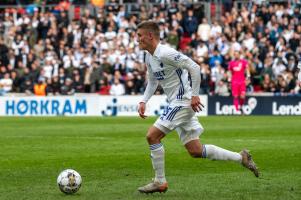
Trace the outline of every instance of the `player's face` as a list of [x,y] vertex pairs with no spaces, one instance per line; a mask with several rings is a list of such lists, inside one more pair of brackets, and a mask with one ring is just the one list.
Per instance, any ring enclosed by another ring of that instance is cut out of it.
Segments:
[[234,57],[237,61],[240,57],[239,51],[235,51],[234,53]]
[[137,32],[137,41],[139,44],[139,48],[142,50],[147,50],[148,46],[149,46],[148,42],[149,42],[148,34],[147,30],[143,29],[138,29]]

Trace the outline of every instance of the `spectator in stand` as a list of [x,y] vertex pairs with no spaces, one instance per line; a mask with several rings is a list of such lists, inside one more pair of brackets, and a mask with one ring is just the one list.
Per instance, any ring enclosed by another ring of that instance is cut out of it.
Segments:
[[214,55],[210,56],[209,60],[209,64],[210,68],[216,67],[217,62],[218,64],[222,64],[223,62],[223,58],[220,54],[217,48],[215,48],[213,52],[213,54]]
[[200,94],[210,94],[210,72],[211,74],[209,67],[209,65],[204,63],[205,62],[201,62],[200,67],[201,65],[201,77],[200,90]]
[[[126,6],[117,4],[115,0],[111,6],[99,9],[96,13],[84,8],[81,17],[69,18],[68,10],[70,3],[60,5],[54,9],[50,8],[44,11],[36,10],[31,13],[22,13],[20,9],[2,10],[3,14],[0,20],[0,79],[8,72],[13,82],[12,92],[19,92],[30,91],[31,85],[37,84],[39,77],[47,78],[49,94],[61,94],[60,88],[64,86],[67,78],[72,80],[72,86],[75,92],[98,92],[101,86],[100,81],[106,78],[109,85],[114,84],[114,71],[119,71],[122,76],[118,78],[124,87],[132,88],[131,81],[134,83],[134,92],[126,93],[142,94],[145,86],[145,74],[143,70],[135,69],[143,67],[144,53],[138,50],[135,40],[136,25],[144,19],[152,19],[160,24],[162,41],[180,50],[192,58],[202,66],[210,66],[201,73],[206,79],[201,84],[201,92],[214,94],[215,86],[214,81],[215,77],[211,75],[217,60],[225,70],[235,51],[242,50],[253,70],[248,88],[256,92],[265,91],[286,93],[291,95],[299,93],[297,64],[301,56],[301,43],[300,6],[287,3],[251,4],[247,7],[243,6],[238,8],[233,7],[234,3],[224,2],[226,7],[219,19],[212,13],[212,19],[204,18],[199,6],[193,3],[188,6],[183,4],[173,3],[163,6],[152,6],[152,10],[145,7],[137,7],[137,13],[130,13]],[[268,89],[262,84],[265,74],[269,74],[270,82]],[[284,82],[277,80],[278,75],[284,76]],[[94,67],[94,63],[98,64],[100,69]],[[132,80],[128,81],[128,77],[134,76]],[[287,88],[283,89],[285,84]]]
[[29,79],[27,79],[24,84],[22,84],[20,88],[20,92],[25,93],[27,95],[33,95],[33,85],[31,80]]
[[127,80],[125,83],[125,94],[128,95],[135,95],[136,93],[135,94],[135,89],[134,82],[131,80]]
[[62,95],[73,95],[75,91],[75,89],[73,87],[73,82],[71,78],[66,78],[65,84],[61,86],[60,90]]
[[19,91],[20,89],[18,86],[20,80],[17,75],[17,72],[15,71],[10,71],[10,76],[13,82],[12,87],[11,93],[12,92],[21,92]]
[[37,96],[46,96],[47,92],[46,94],[46,90],[47,84],[45,83],[45,79],[41,77],[40,77],[37,83],[35,84],[34,85],[34,94]]
[[125,93],[125,89],[123,84],[121,84],[119,79],[117,78],[114,79],[114,84],[111,86],[110,91],[110,95],[117,96],[124,95]]
[[278,95],[282,95],[288,92],[287,83],[285,80],[284,76],[282,75],[278,75],[276,85],[276,89],[275,94]]
[[287,92],[289,95],[293,95],[295,92],[296,85],[296,81],[293,76],[294,75],[290,72],[288,72],[285,74],[285,78],[287,85]]
[[46,95],[48,96],[52,96],[53,95],[52,80],[53,79],[46,79],[46,86],[47,84],[46,91]]
[[[79,71],[74,71],[74,75],[73,80],[74,80],[73,84],[73,88],[75,91],[73,92],[78,93],[82,93],[84,92],[84,88],[82,78],[81,78],[79,73],[77,72]],[[95,89],[99,88],[95,86]]]
[[189,9],[186,17],[185,17],[183,21],[184,27],[184,32],[185,32],[190,36],[197,31],[198,27],[198,23],[197,19],[194,15],[194,11],[190,9],[190,11]]
[[[203,18],[202,21],[202,23],[198,25],[198,28],[197,33],[199,37],[202,41],[207,42],[209,39],[211,28],[211,27],[208,22],[206,18]],[[212,35],[213,37],[215,36],[213,35]]]
[[4,42],[2,38],[0,36],[0,65],[3,64],[3,65],[7,65],[9,63],[8,60],[8,55],[9,49],[5,43]]
[[[93,94],[94,93],[99,90],[99,82],[102,78],[102,69],[99,63],[98,62],[94,62],[92,65],[92,72],[90,78],[91,85],[90,86],[90,90]],[[80,83],[78,79],[77,82],[78,85]]]
[[227,85],[225,81],[224,80],[220,80],[216,85],[215,88],[215,92],[213,92],[217,95],[222,96],[229,96],[228,86]]
[[12,89],[13,81],[10,77],[10,74],[9,73],[5,73],[3,78],[1,79],[0,80],[0,96],[2,96],[11,91]]
[[285,67],[284,62],[281,57],[279,57],[275,59],[272,67],[274,76],[277,77],[282,74],[283,74],[286,69],[286,65]]
[[59,78],[58,76],[54,76],[52,79],[52,83],[51,88],[52,86],[52,91],[53,95],[59,95],[60,93],[60,87]]
[[199,62],[203,62],[208,59],[208,48],[204,41],[200,41],[198,46],[196,48],[196,53],[197,59]]
[[272,85],[271,76],[270,78],[269,74],[264,74],[263,79],[261,83],[261,88],[263,92],[272,92],[271,87],[272,89]]
[[[218,36],[222,35],[222,28],[218,23],[218,21],[214,19],[212,24],[211,27],[209,25],[210,29],[210,36],[214,37],[218,37]],[[207,26],[206,24],[210,25],[206,22],[208,21],[204,18],[205,22],[203,22],[203,25]]]
[[101,95],[110,95],[110,92],[111,86],[108,82],[107,78],[103,78],[105,79],[101,79],[100,82],[100,89],[98,93]]
[[219,85],[219,83],[225,76],[225,69],[223,68],[222,67],[220,63],[218,62],[220,61],[215,61],[215,67],[211,68],[211,80],[215,85],[216,87],[218,83]]

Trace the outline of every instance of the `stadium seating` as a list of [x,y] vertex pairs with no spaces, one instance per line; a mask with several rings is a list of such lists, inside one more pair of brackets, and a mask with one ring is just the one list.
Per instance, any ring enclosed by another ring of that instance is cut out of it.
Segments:
[[[297,95],[301,93],[296,78],[297,74],[296,67],[301,54],[300,38],[301,34],[301,21],[300,5],[284,3],[260,4],[249,4],[238,7],[233,4],[229,7],[229,2],[222,7],[220,18],[212,13],[218,9],[212,4],[210,19],[205,20],[205,10],[198,4],[184,4],[180,3],[162,4],[154,4],[148,8],[142,6],[130,7],[136,12],[131,12],[127,6],[119,5],[114,1],[103,7],[95,7],[91,5],[79,6],[66,5],[41,8],[37,5],[27,5],[22,8],[7,7],[0,10],[0,96],[9,93],[25,93],[29,95],[34,95],[34,87],[40,82],[47,84],[46,93],[50,95],[84,93],[102,93],[102,87],[110,88],[114,83],[116,79],[124,90],[123,94],[134,95],[143,93],[145,85],[144,54],[139,50],[135,41],[135,28],[142,19],[151,19],[157,21],[160,25],[160,35],[163,43],[167,43],[187,54],[200,64],[202,76],[201,90],[202,94],[217,95],[231,94],[229,84],[230,79],[227,66],[235,50],[240,49],[243,56],[248,60],[251,71],[251,79],[248,83],[248,93],[268,92],[280,95]],[[217,93],[219,85],[226,85],[226,91],[222,94]],[[219,62],[211,62],[216,56],[220,58]],[[223,70],[216,71],[219,64]],[[193,15],[189,16],[190,11]]]

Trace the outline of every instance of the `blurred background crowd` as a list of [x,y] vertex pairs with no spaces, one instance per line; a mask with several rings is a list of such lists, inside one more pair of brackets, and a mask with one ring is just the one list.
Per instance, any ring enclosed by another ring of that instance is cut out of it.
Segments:
[[[150,19],[157,21],[160,27],[160,35],[162,43],[168,44],[194,59],[201,66],[201,73],[200,94],[219,95],[230,95],[230,84],[231,78],[227,69],[228,63],[233,57],[234,51],[240,51],[243,58],[248,61],[251,73],[251,77],[247,81],[247,93],[272,93],[276,95],[301,95],[301,90],[297,83],[297,64],[301,57],[301,11],[299,1],[284,1],[280,3],[264,3],[265,1],[251,1],[239,7],[235,6],[234,1],[227,0],[222,3],[221,16],[216,16],[212,14],[206,16],[203,4],[196,2],[192,3],[168,1],[159,1],[152,4],[138,3],[129,10],[124,4],[119,4],[115,1],[109,1],[103,6],[95,7],[90,4],[80,7],[80,12],[74,9],[70,15],[72,2],[62,1],[56,6],[43,8],[34,5],[16,8],[2,7],[0,11],[0,96],[9,93],[25,93],[29,95],[71,95],[75,93],[97,93],[103,95],[130,95],[143,94],[146,83],[146,75],[144,61],[145,52],[139,51],[135,36],[136,27],[139,22]],[[209,8],[213,14],[216,8],[212,2]],[[163,92],[159,87],[157,93]]]

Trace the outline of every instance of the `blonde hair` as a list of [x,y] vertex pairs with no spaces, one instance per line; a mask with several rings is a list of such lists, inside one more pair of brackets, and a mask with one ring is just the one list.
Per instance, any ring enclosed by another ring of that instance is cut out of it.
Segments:
[[138,23],[137,29],[143,29],[153,33],[156,38],[159,39],[160,37],[160,33],[159,26],[155,21],[149,20],[148,21],[144,21],[139,24]]

